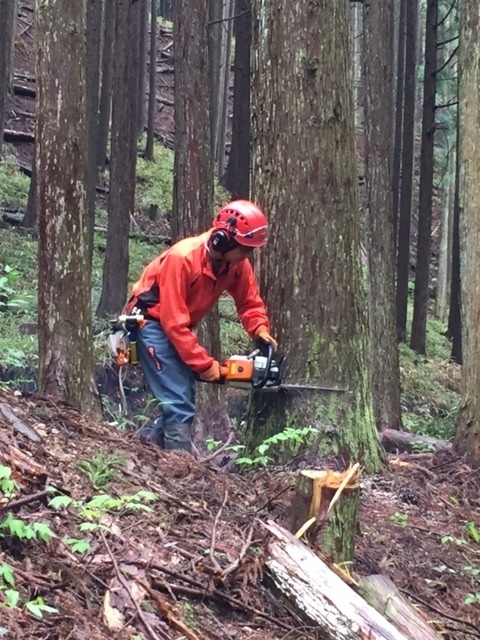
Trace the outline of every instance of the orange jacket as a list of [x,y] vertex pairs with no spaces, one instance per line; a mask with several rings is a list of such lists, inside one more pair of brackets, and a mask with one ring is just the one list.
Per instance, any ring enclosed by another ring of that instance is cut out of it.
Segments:
[[132,289],[132,296],[126,307],[127,314],[136,306],[149,317],[158,320],[183,361],[195,371],[200,372],[207,370],[212,364],[214,360],[199,343],[196,335],[192,330],[215,304],[223,292],[227,291],[234,299],[239,317],[246,332],[253,340],[255,331],[261,324],[270,327],[265,306],[260,296],[257,282],[250,262],[247,258],[235,266],[224,261],[217,276],[213,274],[207,246],[211,230],[198,236],[181,240],[149,263]]

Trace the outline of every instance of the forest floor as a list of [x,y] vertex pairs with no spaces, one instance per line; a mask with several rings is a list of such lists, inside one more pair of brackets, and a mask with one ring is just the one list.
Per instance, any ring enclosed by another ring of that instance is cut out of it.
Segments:
[[[221,455],[204,462],[183,453],[167,453],[141,443],[132,431],[121,431],[105,422],[96,422],[52,398],[0,388],[0,466],[13,468],[11,496],[0,474],[0,597],[12,603],[19,597],[16,608],[1,607],[0,634],[13,639],[83,640],[155,638],[217,640],[305,640],[322,637],[318,630],[307,628],[270,589],[264,564],[269,535],[262,523],[272,520],[287,526],[298,470],[341,463],[300,454],[287,463],[247,473],[221,466]],[[434,453],[425,448],[413,453],[392,454],[378,474],[363,478],[353,574],[357,577],[380,573],[391,578],[404,595],[447,640],[480,639],[480,473],[452,452]],[[157,137],[168,146],[173,146],[173,72],[169,29],[159,32]],[[34,89],[33,1],[25,0],[20,6],[15,65],[15,85]],[[34,132],[34,98],[19,91],[9,98],[7,130],[26,134]],[[22,169],[31,168],[33,145],[10,134]],[[443,364],[444,374],[438,385],[444,395],[458,388],[458,369]],[[164,219],[153,224],[147,215],[138,215],[137,224],[141,232],[165,234]],[[425,391],[420,387],[417,401],[408,400],[403,409],[424,401]],[[13,422],[9,410],[39,436]],[[403,371],[404,388],[414,384]],[[12,201],[0,205],[14,209],[19,204]]]
[[[15,592],[16,608],[2,608],[0,632],[15,640],[48,638],[58,640],[159,638],[200,640],[309,640],[323,637],[321,633],[301,622],[270,589],[264,565],[269,534],[261,524],[272,520],[287,527],[299,468],[325,468],[325,461],[302,454],[282,465],[247,473],[225,472],[221,466],[222,453],[205,463],[185,453],[168,453],[140,441],[134,432],[122,431],[104,422],[96,422],[51,397],[0,390],[0,468],[12,468],[13,493],[0,499],[0,570],[4,594]],[[392,454],[379,474],[363,477],[353,573],[355,578],[380,573],[392,579],[401,592],[447,640],[465,640],[480,636],[479,574],[480,570],[480,473],[453,453]]]

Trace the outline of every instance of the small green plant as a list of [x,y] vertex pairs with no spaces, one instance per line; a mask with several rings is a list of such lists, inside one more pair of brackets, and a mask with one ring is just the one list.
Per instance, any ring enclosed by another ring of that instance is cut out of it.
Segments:
[[464,601],[465,606],[466,605],[475,604],[480,604],[480,592],[475,592],[477,593],[468,593]]
[[123,455],[116,453],[111,454],[106,457],[100,453],[93,456],[92,460],[83,460],[78,463],[78,469],[86,475],[95,489],[99,490],[104,488],[112,481],[115,476],[115,466],[118,465],[124,464],[125,458]]
[[465,526],[465,531],[470,538],[476,543],[480,543],[480,534],[476,527],[474,522],[467,522]]
[[418,442],[413,442],[411,446],[413,451],[413,452],[422,453],[426,453],[435,452],[435,447],[433,444],[423,441],[416,441]]
[[3,273],[0,273],[0,317],[8,311],[14,310],[25,306],[28,302],[28,297],[25,293],[23,297],[19,297],[18,293],[12,285],[21,278],[21,273],[16,269],[7,264],[3,269]]
[[31,613],[35,616],[39,618],[43,618],[43,613],[58,613],[57,609],[46,604],[42,598],[40,596],[34,600],[25,603],[25,608]]
[[12,471],[11,468],[0,464],[0,490],[6,498],[10,498],[14,492],[18,487],[17,483],[11,479],[11,475]]
[[215,450],[216,449],[221,445],[221,441],[219,441],[211,439],[207,439],[205,442],[206,449],[210,452]]
[[0,523],[0,538],[7,537],[5,536],[15,537],[22,541],[25,540],[30,540],[39,538],[45,542],[49,541],[56,536],[56,535],[46,523],[35,522],[31,524],[27,523],[20,519],[14,518],[12,514],[8,513],[7,517]]
[[457,538],[452,536],[445,536],[441,538],[441,544],[447,544],[452,543],[458,546],[464,545],[468,544],[466,540]]
[[[317,428],[310,427],[299,428],[287,427],[283,431],[268,438],[255,448],[252,457],[244,456],[236,459],[235,463],[239,466],[247,468],[248,467],[266,466],[274,461],[273,453],[287,453],[292,456],[297,454],[301,444],[306,444],[310,439],[313,440],[318,434]],[[227,449],[237,452],[246,448],[242,445],[233,445]]]
[[390,520],[396,524],[400,526],[405,527],[408,525],[408,514],[402,514],[398,512],[394,513],[391,517],[390,515]]

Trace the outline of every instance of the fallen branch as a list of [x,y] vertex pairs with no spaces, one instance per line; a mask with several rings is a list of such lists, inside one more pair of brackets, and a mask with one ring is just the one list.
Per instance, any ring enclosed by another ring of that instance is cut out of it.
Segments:
[[247,539],[244,544],[237,559],[228,567],[223,571],[221,576],[220,576],[222,580],[227,576],[237,569],[248,551],[250,547],[252,540],[254,530],[255,526],[252,525],[247,535]]
[[[132,593],[129,585],[120,571],[116,560],[107,541],[103,531],[100,530],[100,535],[113,564],[119,581],[127,592],[136,611],[145,628],[148,632],[152,640],[160,640],[160,636],[153,630],[138,603]],[[168,636],[162,632],[161,632],[163,640],[169,640]]]
[[214,555],[215,551],[216,537],[216,531],[220,517],[227,500],[228,496],[228,492],[225,486],[224,498],[222,504],[219,509],[215,518],[213,525],[211,537],[211,542],[209,555],[212,562],[213,568],[219,573],[223,572],[219,564]]
[[[173,614],[171,605],[167,602],[153,589],[144,581],[132,574],[129,575],[144,589],[148,592],[150,596],[155,602],[158,608],[167,621],[169,622],[185,635],[190,640],[201,640],[195,633],[186,626],[184,622],[176,618]],[[167,585],[165,585],[166,589]]]

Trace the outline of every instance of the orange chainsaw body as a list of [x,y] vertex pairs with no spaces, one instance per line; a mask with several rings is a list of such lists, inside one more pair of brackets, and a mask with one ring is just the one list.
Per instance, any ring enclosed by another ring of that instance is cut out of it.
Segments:
[[252,380],[254,372],[254,362],[246,356],[233,356],[226,361],[221,367],[221,376],[225,381],[234,382],[249,382]]

